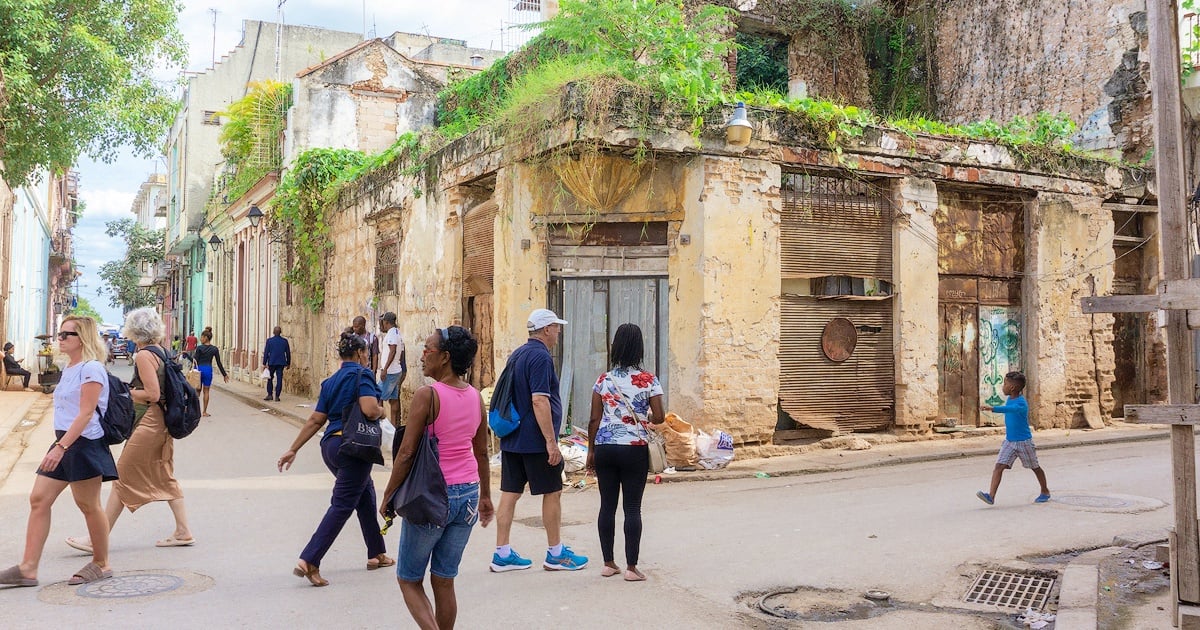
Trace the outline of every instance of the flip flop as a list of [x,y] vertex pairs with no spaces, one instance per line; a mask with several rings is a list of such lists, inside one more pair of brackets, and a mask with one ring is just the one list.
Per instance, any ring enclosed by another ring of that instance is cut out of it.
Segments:
[[95,562],[90,562],[74,574],[68,581],[68,585],[81,585],[112,577],[113,573],[111,570],[102,570]]
[[605,565],[601,571],[601,577],[610,577],[620,573],[620,569],[612,567]]
[[1033,501],[1036,503],[1046,503],[1050,501],[1051,496],[1048,494],[1041,494]]
[[66,544],[70,547],[87,554],[94,554],[93,547],[89,544],[85,543],[80,540],[73,537],[69,537],[65,539]]
[[624,580],[632,582],[641,581],[646,581],[646,576],[640,572],[636,571],[626,570],[624,576]]
[[378,556],[369,559],[367,563],[367,570],[376,570],[380,568],[384,568],[393,566],[396,564],[395,560],[383,554],[379,554]]
[[178,539],[171,535],[171,537],[155,542],[156,547],[170,547],[189,546],[194,544],[195,542],[194,538],[184,539]]
[[28,587],[33,587],[38,586],[38,579],[25,578],[20,571],[19,566],[14,566],[0,572],[0,585],[5,586]]

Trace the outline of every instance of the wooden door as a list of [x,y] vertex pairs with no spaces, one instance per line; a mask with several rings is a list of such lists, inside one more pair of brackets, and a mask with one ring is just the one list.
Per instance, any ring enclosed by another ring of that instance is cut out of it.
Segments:
[[977,338],[978,322],[976,305],[963,303],[939,303],[939,357],[938,366],[939,388],[939,411],[942,419],[954,419],[959,425],[972,426],[979,424],[979,394]]

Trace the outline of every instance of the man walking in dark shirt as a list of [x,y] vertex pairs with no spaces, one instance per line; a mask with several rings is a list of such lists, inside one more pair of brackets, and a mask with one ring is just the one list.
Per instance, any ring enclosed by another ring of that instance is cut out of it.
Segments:
[[[9,376],[18,375],[23,377],[23,386],[26,391],[33,391],[29,386],[31,373],[20,366],[19,362],[13,355],[14,343],[8,342],[3,346],[4,356],[3,360],[6,374]],[[7,387],[7,383],[5,383],[5,388]]]
[[[267,340],[263,353],[263,365],[270,370],[266,385],[267,395],[264,400],[280,400],[279,396],[281,392],[283,371],[286,367],[290,367],[291,357],[289,342],[283,337],[281,327],[276,326],[273,331],[273,336]],[[274,393],[272,396],[272,385],[274,385]]]

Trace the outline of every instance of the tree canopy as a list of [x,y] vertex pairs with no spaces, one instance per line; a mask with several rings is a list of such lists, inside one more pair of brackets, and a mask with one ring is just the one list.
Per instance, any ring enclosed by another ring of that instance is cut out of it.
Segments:
[[178,7],[173,0],[0,0],[0,92],[8,98],[0,100],[0,158],[5,166],[4,179],[11,185],[23,184],[37,168],[58,169],[73,165],[82,153],[103,161],[113,161],[119,147],[129,146],[142,155],[154,155],[175,114],[177,103],[170,86],[154,79],[153,72],[184,63],[186,47],[177,25]]
[[100,315],[85,297],[77,296],[77,306],[69,310],[67,314],[81,316],[89,317],[99,324],[102,320]]
[[127,311],[135,308],[154,305],[156,296],[150,288],[138,286],[142,273],[142,262],[151,265],[164,260],[165,244],[165,230],[151,230],[143,227],[130,217],[121,220],[107,222],[105,233],[110,237],[120,237],[126,242],[126,254],[123,259],[108,262],[101,266],[99,275],[104,284],[100,289],[100,293],[109,295],[110,304],[114,307],[121,307]]

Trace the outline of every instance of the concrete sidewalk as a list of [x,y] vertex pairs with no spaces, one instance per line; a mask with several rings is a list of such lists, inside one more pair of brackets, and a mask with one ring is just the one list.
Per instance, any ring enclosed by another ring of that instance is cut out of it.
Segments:
[[[722,470],[702,470],[660,475],[663,483],[754,477],[762,472],[772,477],[800,475],[971,457],[996,456],[1003,438],[1003,428],[986,428],[958,433],[902,438],[888,434],[859,434],[834,438],[808,446],[779,448],[799,452],[763,458],[737,458]],[[1168,439],[1170,430],[1165,426],[1115,423],[1102,429],[1056,429],[1037,431],[1034,437],[1039,451],[1081,446]],[[235,381],[214,383],[213,388],[250,406],[267,412],[297,426],[306,422],[315,405],[315,401],[284,393],[279,402],[262,400],[266,389]],[[990,468],[980,475],[990,474]]]

